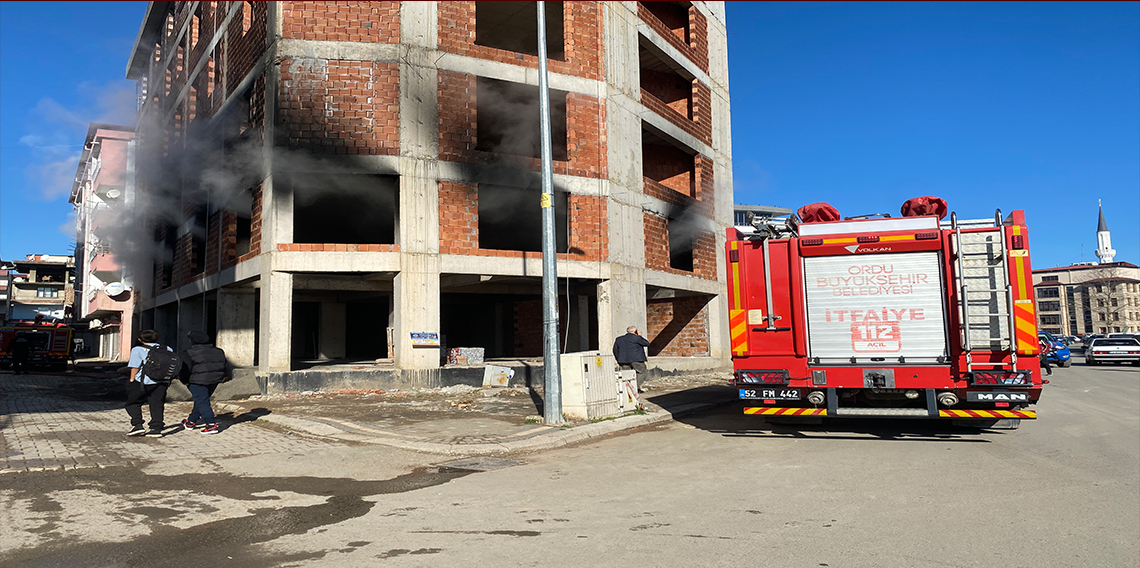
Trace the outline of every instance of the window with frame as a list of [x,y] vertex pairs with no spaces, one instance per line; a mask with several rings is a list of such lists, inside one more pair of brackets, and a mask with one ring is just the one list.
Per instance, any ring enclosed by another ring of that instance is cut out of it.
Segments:
[[1060,317],[1056,315],[1042,315],[1041,318],[1041,325],[1052,325],[1056,326],[1060,324]]
[[51,287],[38,287],[37,290],[36,296],[42,298],[54,298],[59,297],[59,289]]
[[1059,276],[1043,276],[1042,279],[1043,282],[1058,282],[1059,280]]
[[1042,288],[1037,291],[1038,298],[1060,298],[1059,290],[1056,288]]
[[1039,307],[1040,311],[1046,312],[1053,311],[1060,311],[1060,302],[1056,301],[1048,301],[1046,302],[1040,302]]

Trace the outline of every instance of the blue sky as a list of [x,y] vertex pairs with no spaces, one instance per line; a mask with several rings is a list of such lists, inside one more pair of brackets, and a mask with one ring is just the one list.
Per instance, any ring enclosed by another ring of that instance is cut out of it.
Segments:
[[[1041,268],[1094,259],[1097,199],[1102,199],[1119,261],[1140,262],[1140,3],[727,3],[736,202],[797,207],[814,201],[830,201],[843,214],[896,213],[904,199],[922,195],[942,196],[962,218],[991,217],[994,210],[1025,209],[1030,227],[1034,266]],[[89,121],[130,123],[135,85],[122,77],[146,3],[0,3],[0,258],[11,260],[32,253],[68,254],[72,236],[68,192]]]
[[818,200],[832,203],[842,214],[897,213],[907,198],[930,194],[944,198],[960,218],[991,218],[996,210],[1024,209],[1029,227],[1033,266],[1042,268],[1082,261],[1095,261],[1097,199],[1103,199],[1117,261],[1140,262],[1140,3],[773,3],[727,2],[735,202],[795,208]]

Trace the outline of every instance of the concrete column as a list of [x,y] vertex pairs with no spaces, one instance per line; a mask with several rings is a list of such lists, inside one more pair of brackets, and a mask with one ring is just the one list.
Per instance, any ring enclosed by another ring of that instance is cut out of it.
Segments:
[[255,355],[254,351],[255,339],[255,290],[247,288],[235,289],[222,288],[218,290],[218,327],[215,344],[226,352],[228,360],[234,365],[240,367],[251,367],[254,363]]
[[645,251],[642,205],[645,199],[642,190],[643,165],[641,145],[639,55],[636,3],[603,2],[605,13],[605,35],[607,42],[605,53],[608,85],[606,123],[610,195],[607,205],[607,219],[611,272],[611,279],[598,285],[598,308],[599,348],[607,350],[614,338],[624,334],[627,326],[634,325],[644,332],[646,325],[646,295],[644,283]]
[[406,52],[400,64],[400,216],[398,230],[401,258],[401,270],[394,280],[394,326],[393,348],[396,367],[406,369],[427,369],[439,367],[440,353],[437,347],[412,347],[410,332],[440,332],[438,169],[438,70],[435,65],[437,42],[437,11],[435,2],[401,2],[401,43]]
[[342,302],[321,302],[320,313],[320,332],[319,359],[337,359],[345,357],[346,349],[346,304]]
[[262,272],[261,281],[259,360],[259,371],[263,373],[268,372],[285,372],[291,370],[291,364],[293,289],[293,275],[286,272],[267,270]]

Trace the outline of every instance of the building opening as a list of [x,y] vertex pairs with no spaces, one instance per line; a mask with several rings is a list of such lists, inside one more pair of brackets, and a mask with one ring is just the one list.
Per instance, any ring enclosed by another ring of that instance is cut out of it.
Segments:
[[667,226],[669,249],[669,262],[671,268],[690,272],[694,271],[694,258],[693,254],[694,234],[695,227],[684,218],[678,219],[670,218],[667,222]]
[[294,243],[369,244],[394,244],[398,214],[398,197],[399,185],[398,176],[362,174],[291,174],[283,174],[280,178],[292,192],[294,200]]
[[[475,44],[490,47],[537,56],[538,48],[537,3],[530,2],[480,1],[475,3],[476,13],[476,35]],[[546,2],[545,16],[548,59],[565,60],[563,2]]]
[[708,335],[708,311],[707,306],[713,296],[690,293],[678,290],[651,287],[647,287],[647,331],[646,336],[650,343],[648,356],[665,356],[688,357],[709,355]]
[[[478,77],[476,93],[477,134],[476,149],[487,152],[535,158],[541,157],[539,91],[538,87],[523,84]],[[550,100],[552,160],[567,161],[566,91],[549,90]]]
[[639,2],[643,6],[659,20],[679,39],[686,45],[690,45],[690,35],[689,16],[690,2],[653,1],[651,2]]
[[668,57],[661,55],[655,46],[642,37],[639,45],[640,85],[643,98],[650,97],[670,108],[685,120],[692,120],[694,115],[693,102],[693,77],[689,76],[679,64],[672,63]]
[[[466,347],[482,347],[487,358],[526,358],[541,357],[543,353],[543,324],[541,278],[469,275],[445,275],[441,278],[440,331],[447,348]],[[566,281],[560,281],[559,300],[559,346],[563,353],[598,349],[596,281],[570,279],[568,296]]]
[[672,138],[649,127],[643,123],[642,134],[643,164],[643,172],[647,193],[652,194],[655,189],[666,188],[690,197],[696,197],[696,152],[672,141]]
[[[536,187],[520,187],[481,183],[477,186],[479,249],[512,250],[542,252],[542,210],[540,201],[541,189]],[[554,194],[556,253],[566,253],[568,248],[567,223],[567,194],[556,190]]]

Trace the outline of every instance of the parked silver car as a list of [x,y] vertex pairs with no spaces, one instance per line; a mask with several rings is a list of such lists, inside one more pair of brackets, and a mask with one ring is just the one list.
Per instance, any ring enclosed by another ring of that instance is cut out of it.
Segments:
[[1140,340],[1133,338],[1108,338],[1098,338],[1085,348],[1085,360],[1087,364],[1094,365],[1119,362],[1140,366]]

